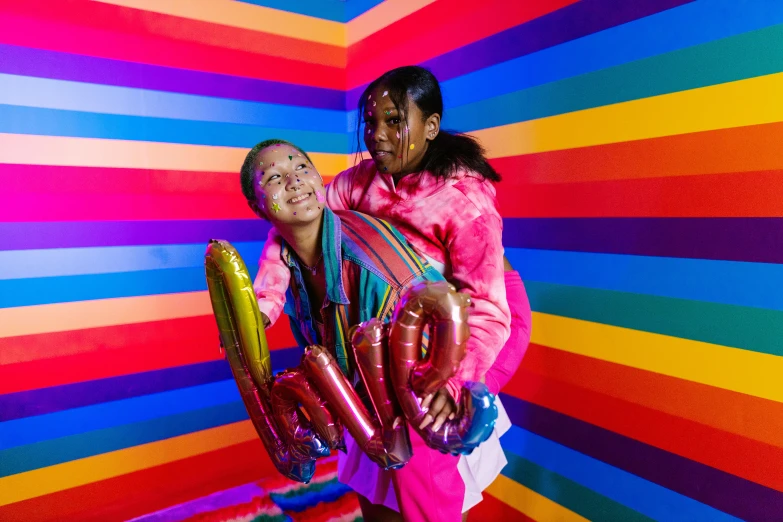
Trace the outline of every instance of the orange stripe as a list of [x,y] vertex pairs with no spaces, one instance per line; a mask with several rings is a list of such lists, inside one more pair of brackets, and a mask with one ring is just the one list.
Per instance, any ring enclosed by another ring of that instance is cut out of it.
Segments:
[[0,309],[0,338],[118,325],[208,315],[213,312],[207,291],[107,299],[7,308]]
[[0,507],[0,520],[39,521],[54,521],[77,520],[81,522],[99,522],[128,520],[219,491],[255,481],[276,472],[259,440],[252,440],[214,451],[143,470]]
[[531,343],[521,365],[524,370],[669,414],[778,447],[783,449],[783,403],[773,401],[681,379],[620,365]]
[[780,145],[783,141],[783,122],[715,130],[633,141],[627,141],[602,145],[497,158],[490,161],[496,169],[506,176],[506,180],[523,183],[557,183],[686,176],[706,174],[776,170],[783,170],[783,156],[780,152]]

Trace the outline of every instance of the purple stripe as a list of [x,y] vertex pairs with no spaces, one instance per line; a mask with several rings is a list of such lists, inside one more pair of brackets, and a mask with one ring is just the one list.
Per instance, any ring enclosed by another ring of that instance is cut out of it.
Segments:
[[229,366],[225,361],[213,361],[165,369],[46,388],[0,395],[0,421],[45,414],[63,410],[194,386],[232,378]]
[[270,224],[259,219],[247,220],[198,220],[164,221],[50,222],[10,222],[0,223],[0,250],[10,250],[106,246],[206,243],[213,238],[225,239],[232,242],[251,241],[262,241],[266,239]]
[[[506,61],[523,56],[641,18],[694,1],[690,0],[636,0],[632,2],[625,0],[582,0],[569,6],[441,55],[420,64],[433,72],[441,82]],[[349,90],[346,103],[348,108],[355,108],[359,97],[364,89],[365,85]]]
[[640,442],[506,394],[501,396],[513,424],[589,456],[745,520],[783,520],[783,493]]
[[7,45],[0,45],[0,72],[11,74],[165,91],[297,106],[341,110],[345,108],[344,91],[226,75],[143,64]]
[[[220,360],[122,376],[113,377],[40,389],[0,395],[0,422],[96,404],[205,384],[233,378],[230,369],[225,361]],[[272,365],[275,370],[296,366],[301,359],[301,350],[296,347],[271,351]]]
[[623,254],[665,257],[709,259],[772,263],[783,263],[783,218],[504,218],[504,246],[523,248]]

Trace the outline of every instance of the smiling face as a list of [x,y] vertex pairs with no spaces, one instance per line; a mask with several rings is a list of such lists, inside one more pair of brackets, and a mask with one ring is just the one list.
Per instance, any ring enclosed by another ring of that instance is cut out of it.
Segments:
[[325,189],[321,176],[305,156],[293,147],[284,144],[269,146],[259,152],[255,159],[254,168],[254,181],[253,186],[256,202],[251,204],[258,215],[269,220],[275,227],[301,225],[310,223],[321,216],[325,203]]
[[364,135],[365,144],[373,159],[378,170],[392,174],[407,174],[418,170],[429,144],[439,134],[440,114],[433,114],[425,118],[417,104],[408,97],[407,114],[401,114],[389,95],[386,87],[380,85],[368,94],[363,116],[365,124]]

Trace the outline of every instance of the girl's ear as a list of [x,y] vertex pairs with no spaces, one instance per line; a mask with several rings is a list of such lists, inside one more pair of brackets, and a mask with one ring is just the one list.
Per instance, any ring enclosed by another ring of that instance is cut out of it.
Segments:
[[248,201],[248,205],[257,216],[263,219],[268,220],[268,219],[265,213],[259,206],[256,201]]
[[440,128],[440,122],[441,118],[440,114],[435,113],[431,115],[426,119],[425,124],[425,136],[428,141],[434,140],[437,136],[439,132]]

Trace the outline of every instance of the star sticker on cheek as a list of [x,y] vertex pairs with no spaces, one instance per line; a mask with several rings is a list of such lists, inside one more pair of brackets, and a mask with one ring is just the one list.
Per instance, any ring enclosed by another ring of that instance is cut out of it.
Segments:
[[280,208],[277,202],[276,202],[274,203],[273,204],[271,208],[275,213],[279,212]]

